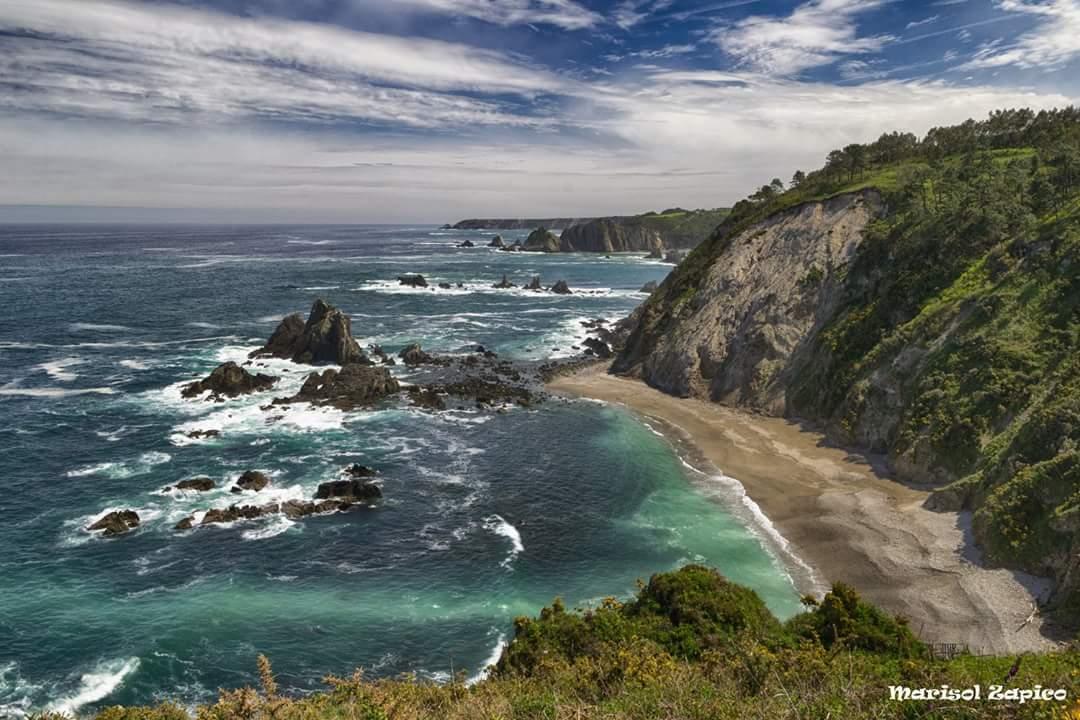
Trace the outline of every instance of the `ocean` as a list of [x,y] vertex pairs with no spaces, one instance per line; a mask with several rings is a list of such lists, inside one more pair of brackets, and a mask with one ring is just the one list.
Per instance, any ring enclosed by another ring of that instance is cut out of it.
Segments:
[[[618,407],[585,400],[555,399],[529,409],[425,413],[397,399],[356,413],[294,405],[265,412],[266,394],[215,403],[181,398],[179,388],[262,344],[285,314],[307,311],[318,296],[348,312],[361,347],[375,341],[391,352],[415,341],[434,353],[464,353],[479,344],[515,359],[566,357],[584,336],[583,320],[622,318],[644,299],[642,284],[662,280],[672,267],[637,255],[592,256],[503,253],[484,247],[494,233],[416,226],[0,226],[0,676],[0,718],[40,709],[87,712],[104,705],[176,700],[186,705],[212,700],[218,689],[256,682],[256,655],[268,655],[284,693],[316,692],[327,674],[347,675],[360,666],[369,678],[410,672],[440,682],[457,672],[476,680],[511,636],[514,617],[534,614],[557,596],[576,608],[634,593],[638,579],[696,561],[755,589],[781,618],[798,611],[798,593],[734,480],[694,472],[656,429]],[[246,503],[305,497],[353,461],[379,469],[384,498],[372,508],[293,521],[277,516],[180,533],[172,527],[192,511],[233,503],[229,482],[247,469],[263,470],[273,482]],[[142,526],[119,538],[100,538],[84,528],[111,508],[137,510]],[[538,274],[546,285],[565,279],[575,294],[563,296],[491,288],[505,274],[519,286]],[[268,397],[291,394],[312,368],[271,359],[269,372],[283,378]],[[201,495],[164,489],[193,476],[211,476],[219,488]],[[401,287],[395,277],[416,271],[450,290]],[[218,429],[220,437],[192,440],[187,432]],[[406,383],[410,371],[399,365],[393,371]],[[508,243],[528,233],[502,232]],[[456,248],[467,237],[479,247]]]

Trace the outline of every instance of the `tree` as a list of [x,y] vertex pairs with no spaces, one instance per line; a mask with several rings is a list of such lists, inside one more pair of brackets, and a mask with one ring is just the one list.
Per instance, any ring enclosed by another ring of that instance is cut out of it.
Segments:
[[806,174],[801,170],[797,170],[793,175],[790,184],[790,188],[797,188],[804,182],[806,178]]
[[784,184],[779,178],[775,178],[770,182],[770,186],[775,194],[779,194],[783,193],[785,189]]

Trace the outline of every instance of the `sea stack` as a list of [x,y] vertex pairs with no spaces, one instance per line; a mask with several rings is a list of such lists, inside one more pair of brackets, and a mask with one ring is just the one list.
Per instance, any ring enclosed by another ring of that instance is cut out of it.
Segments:
[[306,323],[298,312],[283,319],[265,346],[253,352],[250,357],[270,356],[289,359],[295,362],[307,364],[330,364],[347,365],[353,363],[370,363],[351,334],[351,322],[348,316],[320,298],[314,302]]

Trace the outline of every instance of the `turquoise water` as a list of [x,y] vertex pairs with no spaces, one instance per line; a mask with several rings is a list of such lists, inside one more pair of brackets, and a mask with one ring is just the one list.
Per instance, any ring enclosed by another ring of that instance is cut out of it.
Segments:
[[[475,676],[495,658],[517,615],[533,613],[559,595],[573,606],[634,592],[636,579],[689,562],[703,562],[756,589],[781,617],[797,611],[797,592],[728,482],[689,471],[664,438],[623,410],[588,401],[553,400],[529,411],[425,414],[396,401],[354,414],[296,406],[264,412],[265,396],[216,404],[181,400],[178,388],[225,360],[241,358],[270,334],[280,316],[307,309],[318,295],[349,312],[360,343],[378,341],[391,351],[413,340],[436,352],[461,352],[478,343],[519,359],[561,356],[582,336],[582,319],[622,317],[643,299],[641,284],[664,277],[670,267],[634,256],[522,255],[453,247],[466,236],[482,242],[488,234],[415,227],[0,227],[0,474],[5,522],[0,525],[0,718],[42,708],[87,712],[105,703],[143,703],[171,697],[189,705],[255,679],[255,655],[270,655],[284,692],[312,692],[327,673],[347,674],[356,666],[375,676],[411,671],[439,681],[453,669]],[[373,509],[291,522],[278,517],[178,534],[171,527],[190,512],[235,501],[222,485],[248,468],[265,470],[273,483],[250,502],[307,496],[351,461],[380,469],[385,498]],[[82,528],[110,508],[136,508],[144,522],[137,531],[115,540],[93,537]],[[520,285],[536,273],[548,284],[563,278],[578,292],[565,298],[489,288],[504,272]],[[466,287],[432,292],[399,287],[393,279],[405,271]],[[215,477],[220,489],[197,496],[162,489],[195,474]],[[301,384],[309,369],[275,360],[270,371],[283,377],[275,396]],[[192,442],[186,431],[220,429],[220,438]]]

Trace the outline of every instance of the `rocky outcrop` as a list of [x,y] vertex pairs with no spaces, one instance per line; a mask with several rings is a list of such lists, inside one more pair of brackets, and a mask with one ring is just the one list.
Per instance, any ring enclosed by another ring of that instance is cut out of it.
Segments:
[[550,289],[550,291],[557,294],[561,294],[565,295],[572,294],[572,292],[567,283],[563,280],[558,280]]
[[532,280],[528,284],[522,287],[526,290],[537,291],[543,291],[539,276],[533,276]]
[[206,477],[195,477],[197,478],[186,479],[177,483],[174,488],[178,490],[190,490],[200,492],[205,492],[214,489],[216,485],[213,479]]
[[493,239],[488,243],[488,247],[500,249],[504,248],[506,246],[504,241],[501,235],[495,235]]
[[[878,194],[867,192],[841,196],[824,202],[810,203],[771,216],[732,236],[706,267],[695,267],[672,278],[646,302],[641,319],[613,367],[614,372],[638,375],[654,386],[677,396],[694,396],[746,406],[774,414],[783,414],[786,407],[786,387],[800,350],[813,341],[839,300],[839,287],[833,271],[853,259],[868,224],[883,212]],[[811,283],[806,279],[812,268],[818,268],[822,276]]]
[[123,510],[110,512],[86,528],[90,532],[102,531],[103,537],[115,537],[126,533],[140,525],[140,517],[134,510]]
[[420,288],[427,288],[429,285],[425,277],[419,274],[413,274],[409,275],[402,275],[397,278],[400,285],[404,286]]
[[358,463],[355,463],[343,469],[345,474],[353,478],[369,478],[374,477],[379,473],[373,469]]
[[678,265],[685,259],[687,252],[677,250],[673,250],[665,253],[663,260],[667,263]]
[[414,366],[435,363],[435,357],[423,351],[421,345],[415,343],[407,346],[399,352],[399,358],[408,366]]
[[553,253],[560,251],[560,241],[558,236],[557,236],[542,226],[532,232],[528,237],[522,247],[522,249],[527,251]]
[[237,480],[235,484],[231,489],[231,492],[236,493],[247,491],[258,491],[263,489],[269,484],[270,480],[264,473],[258,471],[250,470],[243,473]]
[[354,478],[349,480],[340,480],[325,482],[320,484],[315,495],[316,499],[327,499],[336,498],[345,499],[353,502],[374,500],[382,497],[382,492],[377,484],[359,479]]
[[456,246],[462,248],[472,248],[476,246],[471,240],[467,239]]
[[[266,374],[252,374],[233,361],[217,366],[206,379],[189,384],[182,389],[181,394],[184,398],[192,398],[210,392],[208,399],[224,397],[235,397],[269,389],[277,382],[277,378]],[[201,437],[210,437],[219,433],[211,430],[209,431],[194,431]],[[190,437],[197,437],[191,433]]]
[[658,230],[639,224],[631,224],[615,218],[601,218],[590,222],[571,226],[564,230],[559,240],[559,252],[590,252],[601,253],[624,252],[650,252],[659,251],[664,248],[664,238]]
[[344,365],[370,362],[363,353],[351,334],[351,321],[344,313],[319,298],[313,305],[306,323],[298,313],[284,318],[265,346],[253,352],[251,357],[268,356],[290,359],[295,362],[309,364],[335,364]]
[[355,364],[350,364],[339,370],[329,369],[309,376],[297,394],[289,398],[280,398],[273,400],[276,405],[304,402],[346,410],[351,410],[373,404],[386,397],[399,391],[400,387],[397,381],[385,367]]
[[494,288],[499,289],[508,289],[516,287],[513,283],[509,282],[507,275],[504,274],[501,281],[493,285]]

